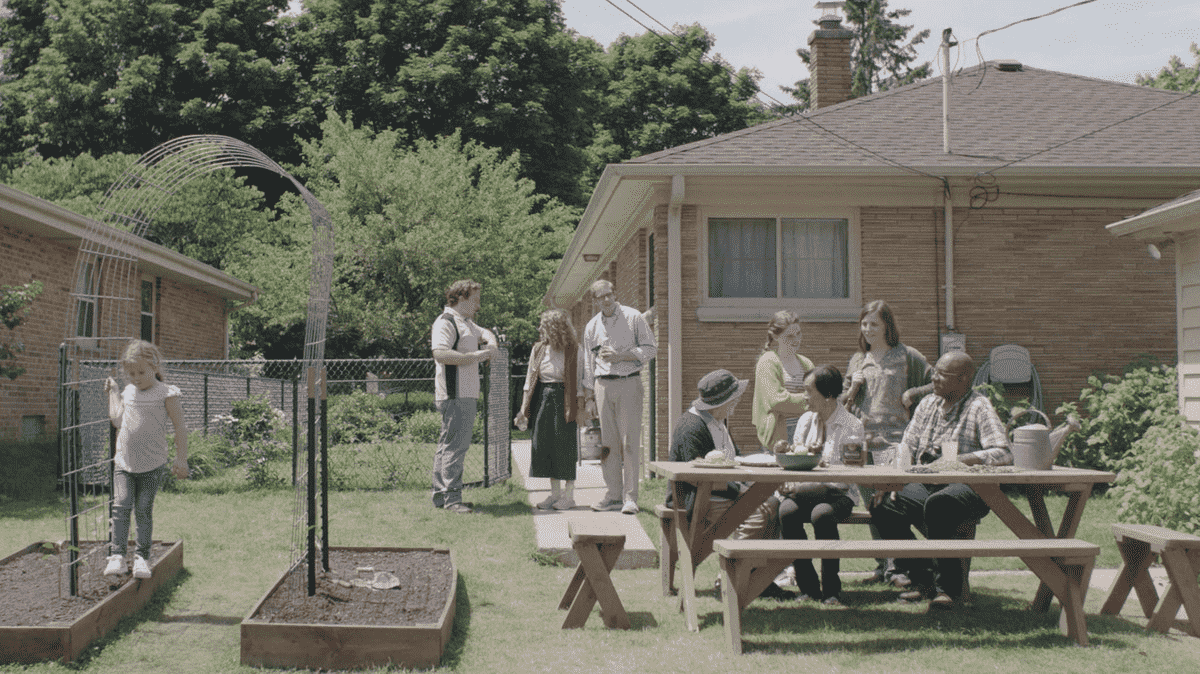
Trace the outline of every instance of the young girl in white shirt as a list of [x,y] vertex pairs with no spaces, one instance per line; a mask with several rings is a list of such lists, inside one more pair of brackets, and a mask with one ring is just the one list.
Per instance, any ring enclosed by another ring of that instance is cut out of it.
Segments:
[[187,432],[178,387],[163,383],[162,354],[154,344],[135,339],[125,349],[121,361],[125,378],[130,382],[121,392],[112,376],[105,381],[105,390],[108,395],[110,420],[118,430],[113,482],[113,511],[109,554],[104,575],[120,575],[126,572],[125,556],[127,547],[131,509],[136,520],[137,543],[133,565],[133,577],[141,579],[152,577],[149,563],[152,538],[152,512],[154,499],[165,475],[168,458],[167,419],[174,427],[176,452],[171,471],[178,479],[187,479]]

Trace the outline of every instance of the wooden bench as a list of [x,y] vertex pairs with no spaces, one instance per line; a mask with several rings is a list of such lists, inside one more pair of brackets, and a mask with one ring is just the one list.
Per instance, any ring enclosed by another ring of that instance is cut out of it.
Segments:
[[1060,626],[1064,633],[1082,645],[1088,645],[1083,601],[1099,546],[1080,539],[1046,539],[980,540],[724,540],[714,541],[714,549],[720,556],[724,609],[724,628],[727,641],[734,653],[742,653],[741,612],[776,576],[783,568],[797,558],[819,559],[832,558],[872,558],[1019,557],[1057,596],[1063,608]]
[[608,628],[631,629],[626,612],[611,580],[610,573],[624,547],[625,535],[614,533],[602,523],[571,520],[568,524],[568,532],[580,563],[559,605],[559,610],[569,610],[562,629],[582,628],[586,622],[594,605],[599,601],[601,618]]
[[[655,508],[655,514],[659,523],[659,530],[660,570],[663,597],[672,596],[677,592],[674,583],[675,569],[679,556],[675,531],[674,511],[671,507],[659,504]],[[842,524],[871,524],[871,514],[866,511],[854,510]]]
[[[1136,590],[1144,615],[1150,619],[1147,628],[1166,633],[1174,623],[1180,606],[1184,606],[1187,616],[1184,630],[1193,636],[1200,637],[1200,587],[1197,583],[1197,577],[1200,572],[1200,537],[1153,525],[1124,524],[1116,523],[1112,528],[1124,565],[1114,581],[1106,601],[1100,610],[1101,614],[1118,614],[1124,605],[1131,590]],[[1155,560],[1160,557],[1168,575],[1169,589],[1160,602],[1148,568]]]

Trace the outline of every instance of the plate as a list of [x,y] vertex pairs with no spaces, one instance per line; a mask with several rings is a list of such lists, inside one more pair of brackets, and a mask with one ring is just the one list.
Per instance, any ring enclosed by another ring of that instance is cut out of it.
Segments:
[[778,467],[779,465],[774,456],[770,454],[760,454],[762,453],[743,456],[739,456],[735,459],[738,464],[753,467]]
[[736,468],[738,464],[731,462],[724,462],[716,463],[698,460],[694,460],[689,463],[695,467],[705,468],[722,469]]

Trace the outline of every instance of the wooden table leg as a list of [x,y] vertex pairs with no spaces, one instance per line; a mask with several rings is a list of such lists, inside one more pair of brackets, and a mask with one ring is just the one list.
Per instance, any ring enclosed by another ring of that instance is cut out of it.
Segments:
[[741,654],[743,650],[741,635],[741,624],[742,598],[740,592],[743,580],[746,573],[743,567],[748,567],[748,563],[744,560],[740,560],[721,557],[720,561],[724,608],[723,625],[726,641],[734,654]]
[[1123,567],[1114,580],[1105,603],[1100,610],[1101,614],[1116,615],[1121,611],[1131,590],[1136,590],[1143,613],[1147,619],[1151,617],[1158,602],[1158,596],[1148,570],[1157,556],[1151,551],[1149,543],[1126,537],[1117,541],[1118,550],[1123,560]]

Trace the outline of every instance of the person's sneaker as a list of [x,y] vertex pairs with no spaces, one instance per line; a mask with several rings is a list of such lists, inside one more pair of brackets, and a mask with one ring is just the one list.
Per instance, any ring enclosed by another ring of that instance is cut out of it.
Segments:
[[133,565],[133,577],[140,579],[148,579],[152,577],[152,572],[146,560],[139,555],[135,557]]
[[953,610],[956,606],[956,601],[944,592],[939,592],[930,600],[929,609],[932,610]]
[[591,506],[593,511],[602,512],[607,512],[622,510],[622,504],[620,501],[612,500],[603,500]]
[[767,598],[781,601],[797,599],[798,594],[780,587],[771,582],[759,595],[760,598]]
[[625,501],[621,509],[621,513],[629,515],[636,515],[639,511],[637,504],[633,500]]
[[576,505],[574,498],[568,498],[564,497],[561,498],[553,504],[553,509],[558,510],[572,510]]
[[822,602],[823,605],[834,607],[844,607],[845,605],[836,594],[825,598]]
[[560,495],[555,494],[548,497],[544,500],[535,505],[539,510],[548,510],[553,508],[556,503],[560,498]]
[[904,589],[910,587],[912,584],[908,576],[902,573],[894,573],[890,578],[888,582],[897,588]]
[[915,588],[899,594],[899,600],[903,602],[916,602],[925,599],[931,599],[937,595],[932,589],[924,588],[917,586],[912,586]]
[[473,509],[464,503],[456,503],[444,507],[443,509],[450,512],[462,514],[469,514],[473,512]]
[[125,559],[123,555],[111,555],[107,557],[107,564],[103,573],[106,576],[112,576],[124,574],[126,571]]
[[881,584],[885,582],[885,571],[882,569],[875,569],[872,574],[862,580],[863,584]]

